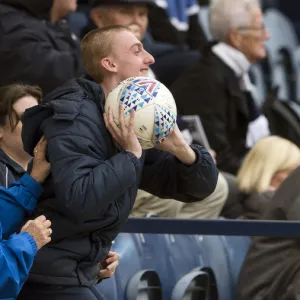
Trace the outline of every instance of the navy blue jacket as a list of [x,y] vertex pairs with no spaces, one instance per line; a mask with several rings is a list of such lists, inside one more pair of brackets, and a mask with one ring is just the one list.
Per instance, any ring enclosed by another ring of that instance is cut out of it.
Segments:
[[0,0],[0,38],[1,42],[0,53],[0,85],[6,85],[16,82],[20,82],[39,85],[42,89],[44,94],[48,93],[65,82],[76,76],[81,76],[84,72],[81,61],[80,52],[80,44],[75,35],[71,33],[69,26],[66,20],[62,20],[55,24],[50,23],[50,12],[54,0]]
[[7,189],[0,187],[0,274],[0,299],[11,299],[16,298],[24,282],[27,278],[35,256],[37,252],[37,246],[32,236],[27,233],[14,234],[19,227],[25,216],[32,213],[36,206],[37,199],[41,194],[43,190],[41,186],[29,175],[25,174],[20,180],[14,183]]
[[126,151],[118,151],[104,123],[103,117],[104,107],[104,94],[99,85],[84,78],[69,81],[46,97],[42,104],[26,111],[23,118],[23,139],[25,150],[31,154],[42,133],[48,141],[48,158],[51,164],[52,175],[44,186],[44,196],[37,206],[36,215],[45,214],[52,222],[52,242],[39,251],[32,269],[29,281],[62,285],[89,285],[96,281],[99,271],[97,263],[107,255],[113,241],[122,228],[132,209],[138,188],[143,189],[160,197],[173,198],[186,202],[198,201],[210,195],[216,187],[218,172],[209,153],[201,147],[193,147],[197,155],[197,162],[191,166],[185,166],[169,153],[155,149],[145,151],[140,159]]

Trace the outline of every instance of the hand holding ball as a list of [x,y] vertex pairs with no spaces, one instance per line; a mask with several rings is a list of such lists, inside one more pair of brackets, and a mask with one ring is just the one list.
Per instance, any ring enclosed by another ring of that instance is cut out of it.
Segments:
[[176,104],[171,93],[163,84],[156,80],[146,77],[135,77],[123,81],[115,88],[111,91],[106,100],[105,107],[105,112],[108,113],[109,107],[112,112],[113,118],[118,127],[120,123],[120,115],[122,112],[120,109],[120,105],[122,105],[123,115],[121,115],[127,125],[130,121],[131,111],[134,111],[134,120],[133,125],[134,131],[141,145],[142,149],[147,149],[152,148],[161,143],[162,140],[166,139],[173,130],[176,124],[177,112]]

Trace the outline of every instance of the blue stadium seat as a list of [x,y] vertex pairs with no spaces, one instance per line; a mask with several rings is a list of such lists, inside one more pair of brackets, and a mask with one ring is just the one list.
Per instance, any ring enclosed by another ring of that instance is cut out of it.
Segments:
[[97,285],[97,288],[107,300],[119,300],[118,295],[117,287],[115,277],[114,275],[112,278],[107,279],[103,280],[100,284]]
[[209,7],[207,6],[201,6],[199,15],[200,23],[201,24],[205,34],[208,40],[212,40],[212,37],[210,32],[209,23]]
[[[235,289],[239,274],[240,270],[248,251],[251,241],[252,240],[248,237],[234,236],[222,236],[221,238],[224,244],[225,249],[229,266],[230,276],[231,280],[232,292],[233,297],[236,294]],[[234,297],[231,299],[234,300]]]
[[[214,296],[210,296],[209,300],[210,299],[226,300],[233,299],[232,294],[230,273],[227,255],[222,238],[218,236],[197,236],[200,251],[202,256],[203,262],[203,266],[200,270],[211,271],[211,289],[214,289],[213,285],[216,284],[217,291],[218,297]],[[216,290],[211,293],[215,294]],[[214,282],[214,278],[215,276],[215,284]]]
[[132,277],[142,269],[140,256],[142,256],[137,247],[136,244],[135,234],[122,233],[118,235],[118,236],[114,242],[112,250],[120,253],[119,266],[116,270],[115,277],[117,288],[118,300],[125,300],[126,288],[128,283]]
[[137,234],[136,237],[137,246],[141,255],[141,263],[142,269],[154,269],[158,274],[160,278],[162,284],[163,296],[164,299],[170,299],[171,292],[175,283],[174,273],[172,274],[168,260],[168,253],[165,240],[165,236],[161,234]]
[[191,300],[195,299],[200,300],[209,300],[208,296],[209,286],[209,276],[206,272],[200,271],[194,271],[187,274],[178,281],[173,290],[171,300]]
[[[295,77],[293,73],[296,71],[297,67],[296,59],[294,53],[298,45],[298,39],[295,31],[293,25],[290,20],[279,11],[275,9],[268,9],[265,14],[265,23],[266,27],[271,34],[271,38],[265,43],[268,51],[268,59],[271,69],[271,78],[273,87],[278,86],[279,88],[279,97],[282,99],[296,101],[296,86],[293,78]],[[290,70],[286,69],[289,64],[291,65]]]
[[[199,268],[203,263],[200,250],[197,241],[193,235],[174,235],[170,234],[165,236],[168,263],[173,282],[171,282],[171,277],[169,280],[170,284],[169,289],[170,289],[172,284],[172,289],[173,289],[176,283],[195,268]],[[168,295],[171,290],[168,290]]]
[[162,300],[162,292],[161,283],[158,275],[156,271],[152,270],[141,270],[132,277],[129,282],[127,286],[126,293],[126,300]]

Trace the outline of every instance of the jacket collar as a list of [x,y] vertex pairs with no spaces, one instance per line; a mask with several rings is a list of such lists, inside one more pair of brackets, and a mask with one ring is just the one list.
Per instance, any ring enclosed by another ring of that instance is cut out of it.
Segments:
[[0,150],[0,161],[4,164],[12,169],[19,174],[25,173],[26,171],[18,164],[13,160],[1,149]]
[[248,73],[251,65],[243,53],[236,49],[225,43],[221,42],[212,47],[212,49],[213,53],[217,55],[222,61],[234,71],[237,77],[240,77]]

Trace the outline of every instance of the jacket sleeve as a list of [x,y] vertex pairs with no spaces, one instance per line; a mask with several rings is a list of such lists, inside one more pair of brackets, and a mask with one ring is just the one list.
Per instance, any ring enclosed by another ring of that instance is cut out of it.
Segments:
[[5,238],[17,230],[24,218],[26,214],[29,214],[33,212],[35,208],[37,203],[37,198],[42,194],[43,190],[42,186],[35,181],[29,174],[25,174],[20,180],[14,183],[7,189],[0,187],[0,218],[3,232],[2,233]]
[[[92,121],[83,116],[79,116],[70,124],[66,122],[61,123],[58,133],[53,137],[49,138],[53,133],[53,127],[46,128],[45,135],[48,141],[48,155],[51,166],[53,181],[59,208],[61,213],[65,214],[76,222],[83,222],[95,218],[99,218],[108,207],[112,203],[132,186],[135,185],[140,175],[140,161],[131,153],[125,151],[118,153],[102,120],[102,129]],[[106,153],[115,151],[115,155],[108,157]]]
[[[33,30],[19,26],[21,28],[16,31],[8,32],[4,35],[2,34],[2,45],[8,44],[9,48],[2,47],[0,54],[3,58],[3,62],[1,58],[0,59],[2,65],[7,67],[10,71],[5,74],[5,82],[20,81],[32,84],[37,84],[42,88],[44,93],[48,93],[68,80],[80,75],[83,73],[80,57],[78,49],[74,43],[74,50],[60,50],[55,48],[47,38],[46,32]],[[10,51],[8,56],[5,51]]]
[[[35,242],[31,236],[27,233],[13,234],[8,240],[1,240],[1,236],[0,237],[0,264],[1,268],[0,285],[0,299],[14,299],[16,298],[24,283],[27,278],[37,252],[37,247]],[[1,235],[1,227],[0,229],[0,235]]]
[[189,166],[184,165],[175,157],[167,152],[154,149],[147,150],[144,169],[142,175],[142,180],[140,186],[140,188],[161,198],[170,198],[185,202],[193,202],[201,200],[207,197],[214,192],[217,183],[218,175],[218,171],[208,151],[201,147],[197,146],[192,146],[192,149],[196,152],[197,160],[193,165]]

